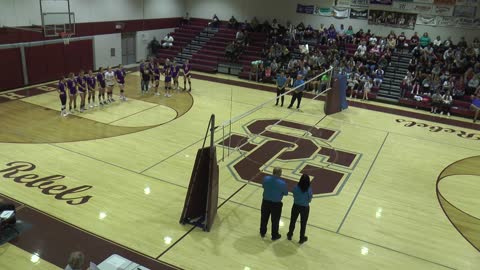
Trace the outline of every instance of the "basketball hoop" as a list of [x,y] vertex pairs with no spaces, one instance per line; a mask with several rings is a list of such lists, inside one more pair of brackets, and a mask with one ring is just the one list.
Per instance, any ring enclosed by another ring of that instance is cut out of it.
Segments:
[[73,33],[66,32],[62,32],[59,34],[62,39],[63,39],[64,45],[69,45],[71,37],[72,37]]

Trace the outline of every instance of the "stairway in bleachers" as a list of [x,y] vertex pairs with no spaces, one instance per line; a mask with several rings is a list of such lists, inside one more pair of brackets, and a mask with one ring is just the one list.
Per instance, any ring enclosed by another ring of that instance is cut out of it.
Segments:
[[389,99],[393,101],[398,102],[401,94],[400,91],[400,86],[403,79],[406,75],[408,70],[408,66],[410,58],[408,51],[398,52],[393,53],[391,62],[390,66],[386,68],[383,82],[378,93],[378,96],[385,99]]

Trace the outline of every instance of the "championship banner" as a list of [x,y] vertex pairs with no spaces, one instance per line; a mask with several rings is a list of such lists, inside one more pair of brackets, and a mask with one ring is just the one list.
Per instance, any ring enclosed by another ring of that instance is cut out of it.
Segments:
[[411,0],[394,0],[393,2],[395,5],[395,2],[408,3],[412,3],[415,1]]
[[459,18],[455,17],[456,27],[465,28],[469,28],[478,29],[480,26],[480,18]]
[[456,18],[454,17],[450,17],[438,16],[437,19],[437,26],[448,27],[452,27],[456,25]]
[[379,10],[374,10],[370,9],[368,17],[368,24],[377,25],[382,25],[391,27],[395,27],[409,29],[414,29],[417,19],[417,15],[412,13],[407,13],[391,11]]
[[392,0],[369,0],[369,3],[372,5],[392,5]]
[[351,8],[350,13],[350,19],[356,19],[367,20],[368,18],[368,9],[363,9]]
[[394,1],[392,7],[394,9],[396,9],[404,11],[412,12],[420,14],[432,14],[434,5],[419,4],[415,3],[409,3]]
[[348,8],[332,8],[332,11],[333,17],[340,19],[347,18],[349,18],[350,14],[350,9]]
[[417,18],[416,24],[419,25],[423,25],[436,26],[437,24],[437,18],[436,16],[428,15],[418,15]]
[[456,0],[434,0],[434,4],[437,5],[454,5],[456,4]]
[[297,4],[297,7],[296,12],[298,13],[309,14],[313,14],[314,12],[315,7],[312,5],[307,5]]
[[453,16],[454,6],[434,6],[432,10],[432,11],[431,15],[444,16]]
[[351,6],[368,6],[369,2],[368,1],[370,0],[351,0]]
[[324,16],[329,16],[329,17],[333,15],[332,13],[332,9],[331,8],[327,8],[315,7],[315,11],[314,13],[315,15]]
[[342,7],[350,7],[352,1],[350,0],[335,0],[335,6]]
[[433,0],[413,0],[413,2],[418,3],[429,4],[433,4]]
[[476,16],[476,7],[462,6],[455,6],[454,13],[453,12],[454,17],[458,17],[473,18]]
[[477,0],[457,0],[456,3],[456,5],[472,6],[474,7],[478,6],[479,1]]

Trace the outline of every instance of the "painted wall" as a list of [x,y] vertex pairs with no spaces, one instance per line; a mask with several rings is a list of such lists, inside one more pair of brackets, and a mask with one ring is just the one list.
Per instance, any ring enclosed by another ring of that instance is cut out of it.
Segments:
[[[374,25],[368,25],[367,20],[343,19],[336,19],[332,17],[325,17],[296,13],[296,7],[297,3],[305,4],[322,5],[323,2],[327,8],[332,1],[321,0],[319,1],[307,0],[299,1],[283,0],[230,0],[226,1],[222,0],[205,0],[201,1],[193,0],[186,0],[186,10],[190,13],[192,17],[205,18],[211,18],[215,12],[221,20],[228,20],[232,14],[238,19],[242,21],[246,19],[250,20],[254,15],[261,21],[267,19],[271,20],[275,17],[280,23],[284,23],[288,20],[296,24],[302,21],[306,24],[310,24],[316,28],[322,24],[327,25],[334,24],[337,28],[341,24],[347,26],[352,25],[355,32],[362,28],[365,30],[370,29],[375,33],[381,35],[385,35],[389,33],[392,28]],[[470,29],[439,27],[416,25],[415,30],[411,30],[396,28],[393,29],[397,34],[404,31],[408,38],[416,31],[420,33],[428,32],[431,37],[435,37],[439,34],[443,39],[449,36],[455,41],[464,36],[468,41],[472,41],[474,37],[480,37],[480,29]]]
[[[160,18],[178,17],[185,13],[185,0],[70,0],[70,6],[71,12],[75,12],[76,23],[88,22],[133,20]],[[0,26],[16,26],[41,25],[40,4],[38,0],[0,0]],[[43,1],[43,12],[66,12],[67,6],[65,1]]]
[[174,31],[174,28],[165,28],[167,29],[163,29],[144,31],[140,31],[136,32],[136,61],[138,62],[142,60],[147,56],[148,52],[148,44],[154,37],[159,41],[161,41],[166,35],[166,34]]
[[[94,40],[93,44],[94,48],[94,69],[98,69],[100,67],[115,66],[121,64],[122,60],[121,41],[121,35],[119,32],[118,34],[114,34],[100,35],[94,36]],[[115,56],[111,56],[111,48],[115,48]]]

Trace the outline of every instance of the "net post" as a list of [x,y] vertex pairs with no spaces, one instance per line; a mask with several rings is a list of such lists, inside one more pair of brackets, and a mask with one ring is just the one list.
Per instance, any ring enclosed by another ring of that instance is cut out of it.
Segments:
[[212,157],[214,153],[214,142],[215,124],[215,116],[213,113],[210,118],[210,133],[211,131],[210,140],[210,151]]

